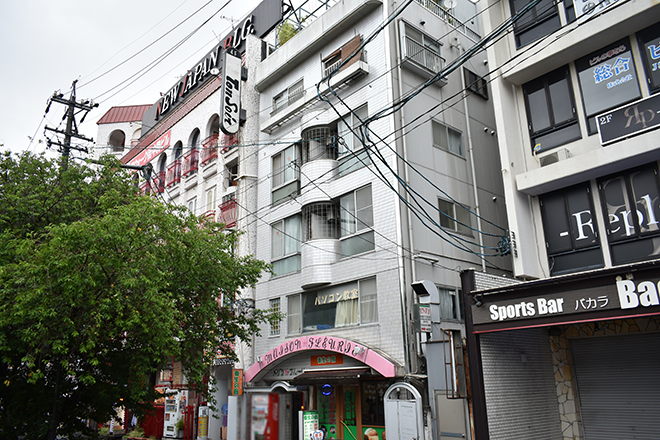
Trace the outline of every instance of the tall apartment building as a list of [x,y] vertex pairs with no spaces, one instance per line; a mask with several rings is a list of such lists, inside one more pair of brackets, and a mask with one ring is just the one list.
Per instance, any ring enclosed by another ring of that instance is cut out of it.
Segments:
[[497,128],[515,275],[521,282],[507,285],[502,280],[468,272],[464,274],[468,308],[468,342],[473,390],[476,439],[557,439],[656,438],[660,426],[651,409],[660,404],[660,381],[657,377],[660,341],[660,303],[658,292],[660,189],[658,177],[658,111],[660,107],[660,7],[654,1],[534,1],[483,1],[485,30],[494,29],[527,8],[532,8],[512,25],[512,32],[488,49],[492,98],[505,111],[497,112]]
[[[134,165],[152,164],[153,172],[143,189],[242,231],[237,256],[251,254],[272,264],[274,272],[264,275],[255,288],[241,292],[240,313],[249,313],[250,307],[275,309],[286,315],[279,325],[265,326],[250,346],[237,341],[238,364],[219,359],[212,372],[217,381],[218,420],[210,416],[208,438],[301,438],[314,428],[325,432],[325,438],[435,438],[471,437],[463,345],[465,333],[460,271],[471,267],[497,276],[512,270],[507,253],[505,209],[492,96],[485,79],[489,64],[484,51],[468,52],[482,36],[477,7],[469,1],[448,0],[442,4],[425,0],[393,4],[376,0],[347,0],[313,9],[308,5],[291,12],[276,0],[265,0],[227,37],[142,116],[140,143],[121,159]],[[242,56],[240,127],[235,135],[223,134],[222,68],[228,40]],[[243,395],[234,395],[235,374],[243,379]]]

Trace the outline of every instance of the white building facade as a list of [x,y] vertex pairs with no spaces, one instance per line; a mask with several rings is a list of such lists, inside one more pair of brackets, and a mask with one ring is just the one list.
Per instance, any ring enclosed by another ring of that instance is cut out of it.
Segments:
[[660,9],[655,2],[516,2],[481,2],[486,32],[522,14],[511,27],[512,32],[488,48],[492,96],[503,111],[496,113],[497,127],[515,276],[522,282],[506,286],[499,280],[470,273],[464,274],[468,320],[468,341],[475,405],[476,439],[565,439],[654,438],[660,426],[646,409],[657,406],[660,381],[646,378],[657,368],[660,303],[658,296],[658,216],[660,209],[657,118],[659,81]]

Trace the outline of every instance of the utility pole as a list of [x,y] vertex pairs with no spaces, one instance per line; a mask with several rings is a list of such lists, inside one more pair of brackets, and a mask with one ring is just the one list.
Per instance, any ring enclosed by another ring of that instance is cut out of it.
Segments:
[[68,158],[72,149],[87,153],[89,151],[84,147],[71,146],[71,139],[75,138],[91,142],[94,140],[78,134],[78,126],[75,117],[82,112],[85,112],[79,122],[82,123],[88,112],[99,105],[94,103],[89,100],[84,100],[80,102],[76,102],[76,84],[78,80],[74,80],[72,84],[72,91],[68,100],[64,98],[62,93],[55,92],[49,100],[46,112],[47,114],[53,101],[67,106],[67,110],[63,118],[66,119],[66,128],[64,131],[46,126],[44,132],[44,136],[48,130],[65,136],[63,142],[55,141],[47,139],[48,146],[55,145],[60,146],[59,150],[63,155],[63,166],[66,170],[68,163]]

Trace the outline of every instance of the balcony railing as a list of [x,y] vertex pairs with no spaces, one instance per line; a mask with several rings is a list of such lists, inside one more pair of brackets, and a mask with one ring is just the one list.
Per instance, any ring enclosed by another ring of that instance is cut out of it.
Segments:
[[202,143],[202,148],[200,160],[202,167],[208,163],[213,159],[217,159],[218,155],[218,144],[219,134],[215,133],[205,139]]
[[219,213],[217,221],[220,223],[224,223],[227,227],[234,227],[237,222],[237,204],[235,199],[231,199],[226,201],[219,205]]
[[139,186],[139,190],[141,194],[146,195],[148,195],[152,193],[152,182],[148,181],[146,181]]
[[439,3],[434,0],[417,0],[417,2],[454,27],[465,34],[476,42],[480,40],[481,38],[478,32],[469,27],[467,23],[463,23],[448,11],[442,7]]
[[166,180],[166,187],[170,187],[175,185],[179,183],[181,179],[181,175],[182,165],[180,157],[172,163],[167,169]]
[[183,157],[183,167],[182,174],[185,178],[197,172],[198,170],[199,157],[199,153],[197,149],[193,149]]
[[324,69],[324,76],[328,76],[331,73],[338,69],[341,64],[343,61],[340,59],[329,65],[327,65]]
[[222,153],[226,153],[233,149],[234,148],[239,144],[239,140],[238,133],[237,134],[231,135],[222,134],[221,141],[222,149]]
[[437,53],[424,46],[417,41],[405,35],[405,53],[407,58],[433,72],[437,73],[441,71],[444,59]]
[[215,221],[216,210],[208,210],[201,215],[201,218],[204,220]]
[[156,188],[156,189],[159,194],[163,193],[165,189],[166,175],[166,171],[164,170],[157,173],[155,178],[154,179],[153,183],[154,183],[153,187]]

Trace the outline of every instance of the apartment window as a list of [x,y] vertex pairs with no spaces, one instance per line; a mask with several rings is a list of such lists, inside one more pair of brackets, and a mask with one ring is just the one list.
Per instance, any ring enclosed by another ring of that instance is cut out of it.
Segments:
[[600,191],[601,201],[604,210],[613,264],[623,264],[657,258],[660,254],[660,247],[656,244],[660,238],[660,229],[659,225],[660,213],[660,192],[657,167],[653,165],[602,179],[598,182]]
[[545,151],[580,138],[581,134],[579,128],[568,66],[565,66],[523,85],[523,90],[527,112],[529,130],[534,152]]
[[598,229],[592,201],[590,184],[587,182],[540,196],[539,200],[550,270],[552,275],[556,275],[601,267],[605,264],[598,237]]
[[629,39],[625,38],[614,43],[574,62],[578,76],[586,115],[588,119],[589,134],[597,133],[596,116],[604,111],[618,107],[641,97],[639,83],[635,67]]
[[475,73],[470,70],[463,68],[465,81],[466,89],[482,97],[487,100],[488,96],[487,82],[484,78],[479,76]]
[[363,146],[362,140],[364,136],[362,132],[362,123],[368,116],[367,106],[366,105],[359,108],[353,113],[347,114],[341,119],[337,121],[338,151],[340,157],[346,153],[355,151],[361,149]]
[[300,98],[304,95],[304,86],[303,79],[301,79],[277,95],[273,98],[272,113],[275,113],[287,107]]
[[[517,47],[522,47],[544,36],[548,35],[561,27],[559,15],[557,7],[553,0],[541,0],[538,4],[519,18],[514,25],[514,34]],[[510,0],[510,4],[512,16],[518,13],[530,3],[529,0]]]
[[373,214],[373,208],[371,186],[367,186],[340,197],[340,210],[341,224],[340,229],[342,256],[344,257],[369,251],[374,249]]
[[660,24],[655,24],[637,33],[637,37],[639,42],[641,55],[644,63],[646,74],[649,80],[649,84],[652,91],[657,91],[660,87]]
[[438,204],[440,215],[440,226],[445,229],[455,230],[456,231],[467,234],[471,233],[470,222],[470,213],[467,207],[462,205],[445,200],[439,198]]
[[302,222],[300,214],[276,222],[272,226],[272,242],[271,259],[273,266],[273,270],[276,275],[282,275],[300,270],[301,263],[300,250],[302,239]]
[[214,187],[206,191],[206,206],[205,211],[211,211],[215,209],[216,203],[216,199],[217,189],[218,188]]
[[287,316],[289,334],[300,333],[372,323],[378,321],[376,281],[376,277],[321,289],[316,291],[293,295],[288,297],[288,311]]
[[[280,324],[279,320],[270,324],[270,336],[280,336]],[[269,299],[269,303],[271,311],[278,313],[280,312],[280,298]]]
[[273,174],[272,183],[272,203],[275,204],[282,202],[299,193],[300,186],[299,177],[300,151],[300,144],[294,144],[272,157],[272,163]]
[[462,141],[462,135],[459,131],[433,120],[432,121],[432,127],[433,145],[438,148],[448,151],[459,156],[463,156]]
[[337,159],[337,152],[336,137],[329,126],[316,126],[304,130],[301,135],[302,139],[302,164],[307,163],[311,161],[325,159]]
[[403,53],[405,58],[424,68],[433,73],[437,73],[441,71],[443,63],[443,59],[441,56],[440,43],[436,40],[407,24],[402,21],[404,30],[403,45]]

